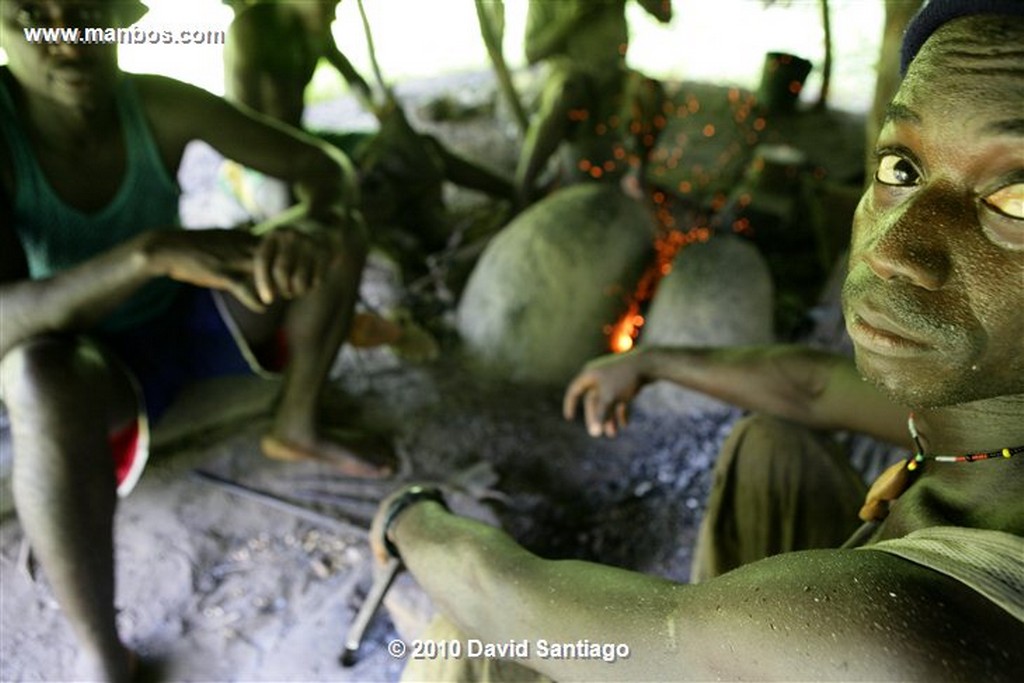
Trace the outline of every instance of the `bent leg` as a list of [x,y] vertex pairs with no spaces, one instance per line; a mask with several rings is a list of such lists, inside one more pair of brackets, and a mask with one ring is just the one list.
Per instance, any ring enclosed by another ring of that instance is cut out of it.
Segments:
[[126,374],[112,366],[95,346],[75,338],[47,337],[30,340],[10,351],[0,362],[4,400],[9,410],[14,455],[13,492],[17,513],[31,546],[86,655],[92,659],[98,674],[109,680],[129,680],[129,656],[116,631],[114,599],[114,561],[112,528],[116,499],[116,482],[108,435],[136,418],[135,398]]
[[715,466],[712,489],[700,530],[691,570],[691,580],[695,582],[708,579],[745,564],[776,554],[804,549],[838,547],[855,531],[859,522],[857,514],[866,493],[866,487],[837,445],[825,434],[768,416],[752,416],[739,421],[724,444]]
[[532,120],[526,135],[517,165],[515,181],[520,202],[524,205],[532,200],[537,179],[559,146],[569,135],[571,110],[585,107],[586,98],[581,76],[560,64],[560,68],[553,68],[542,93],[539,109]]
[[286,308],[261,316],[253,314],[228,297],[221,298],[239,331],[251,347],[256,348],[267,343],[279,327],[282,315],[288,355],[278,407],[269,432],[262,441],[263,452],[270,457],[283,460],[315,459],[330,462],[346,473],[354,476],[377,477],[390,474],[394,467],[388,445],[369,435],[325,434],[317,427],[318,412],[331,368],[340,348],[350,331],[367,249],[365,230],[361,223],[348,226],[343,233],[339,259],[330,269],[320,286],[305,296],[290,302]]

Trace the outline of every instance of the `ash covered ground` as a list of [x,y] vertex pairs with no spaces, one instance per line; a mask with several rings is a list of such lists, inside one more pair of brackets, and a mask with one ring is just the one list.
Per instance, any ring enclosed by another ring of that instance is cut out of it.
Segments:
[[[122,504],[117,517],[118,597],[122,634],[140,652],[164,661],[168,680],[396,680],[402,663],[387,656],[383,645],[397,635],[386,616],[377,618],[355,668],[343,669],[337,664],[345,630],[370,582],[369,552],[358,522],[392,484],[367,484],[354,494],[347,481],[318,465],[273,463],[258,454],[258,439],[267,423],[263,413],[158,448],[139,488]],[[709,485],[709,466],[736,413],[726,410],[694,416],[635,416],[629,428],[614,441],[590,439],[580,424],[561,420],[559,390],[516,386],[479,377],[455,356],[424,366],[406,366],[381,354],[378,359],[346,359],[355,364],[338,383],[345,395],[336,418],[393,430],[398,450],[411,466],[404,478],[442,481],[476,463],[489,462],[500,478],[494,487],[508,498],[492,507],[510,534],[541,555],[595,560],[682,580],[687,578],[691,546]],[[8,518],[1,527],[3,680],[73,680],[76,663],[72,640],[43,576],[33,583],[15,567],[21,535],[16,519]],[[339,524],[321,523],[235,494],[195,478],[193,468],[211,471],[343,521]]]

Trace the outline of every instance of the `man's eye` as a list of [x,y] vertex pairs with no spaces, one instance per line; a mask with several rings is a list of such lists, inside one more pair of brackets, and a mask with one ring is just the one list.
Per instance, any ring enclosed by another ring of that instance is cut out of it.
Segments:
[[1024,219],[1024,183],[1016,183],[1004,187],[985,197],[983,200],[988,206],[1005,215],[1017,219]]
[[93,3],[83,3],[77,6],[74,14],[69,17],[69,24],[82,27],[101,27],[111,25],[114,8],[106,4],[91,2]]
[[21,5],[18,9],[15,18],[18,24],[27,28],[39,27],[49,25],[49,17],[42,7],[37,3],[32,2]]
[[912,162],[903,157],[896,154],[887,153],[880,156],[875,178],[882,184],[894,186],[905,186],[917,184],[920,179],[920,175]]

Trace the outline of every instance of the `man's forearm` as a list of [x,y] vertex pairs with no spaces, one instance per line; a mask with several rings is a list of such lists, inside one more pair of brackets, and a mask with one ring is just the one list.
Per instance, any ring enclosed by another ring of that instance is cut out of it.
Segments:
[[905,422],[907,409],[894,403],[878,389],[863,380],[852,360],[845,357],[797,345],[772,345],[774,346],[697,349],[655,347],[643,349],[639,361],[644,382],[667,380],[745,409],[764,413],[792,421],[814,429],[848,430],[866,433],[891,443],[906,444]]
[[24,280],[3,284],[0,289],[0,356],[5,355],[14,345],[40,334],[83,330],[95,325],[140,287],[158,274],[154,263],[147,250],[148,237],[140,236],[101,255],[49,278],[37,280]]
[[840,416],[831,413],[832,403],[825,401],[829,387],[837,372],[853,366],[847,359],[804,347],[777,345],[778,346],[698,349],[655,347],[644,350],[641,362],[645,381],[666,380],[743,408],[791,420],[811,427],[834,428]]
[[499,529],[449,513],[436,503],[423,502],[410,507],[393,526],[393,536],[405,564],[440,608],[462,628],[472,633],[496,637],[514,637],[506,634],[517,630],[513,621],[495,613],[494,600],[509,587],[501,578],[508,578],[500,566],[522,568],[535,558]]
[[564,51],[568,37],[573,33],[581,30],[586,19],[590,14],[604,9],[600,3],[586,3],[576,2],[564,7],[535,7],[531,5],[527,18],[525,49],[527,60],[531,65]]
[[[411,506],[393,526],[393,537],[406,565],[445,616],[451,620],[470,638],[489,644],[526,643],[527,658],[508,656],[556,680],[640,680],[708,676],[698,657],[688,657],[687,649],[698,649],[700,640],[673,617],[687,587],[638,573],[586,562],[545,560],[526,551],[501,530],[449,513],[436,503],[426,502]],[[619,655],[612,661],[592,656],[570,657],[549,656],[552,647],[586,641]],[[645,610],[636,610],[638,596],[643,596]]]
[[291,177],[286,179],[294,181],[299,198],[308,203],[310,216],[315,219],[331,223],[347,213],[359,209],[360,196],[355,169],[350,160],[340,151],[322,142],[317,142],[312,149],[307,149],[297,164]]

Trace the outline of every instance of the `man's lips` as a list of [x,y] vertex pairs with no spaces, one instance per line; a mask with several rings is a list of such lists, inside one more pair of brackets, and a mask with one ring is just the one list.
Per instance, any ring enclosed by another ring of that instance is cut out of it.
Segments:
[[889,354],[896,353],[917,353],[930,349],[930,345],[926,343],[916,334],[887,315],[865,307],[860,307],[854,311],[848,328],[851,336],[857,344],[871,350]]
[[98,80],[98,75],[96,69],[87,65],[80,67],[63,67],[55,69],[53,73],[56,79],[65,84],[75,86],[91,85]]

